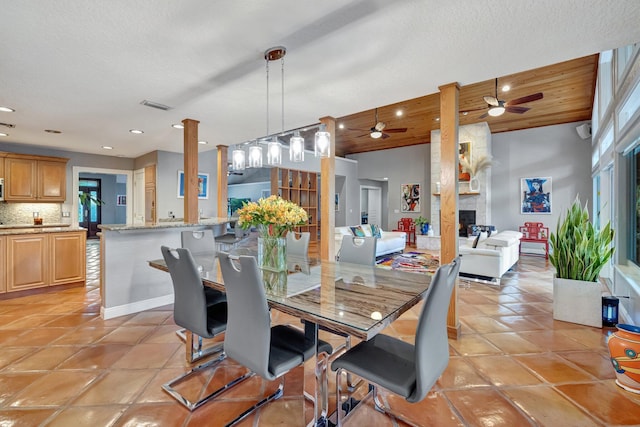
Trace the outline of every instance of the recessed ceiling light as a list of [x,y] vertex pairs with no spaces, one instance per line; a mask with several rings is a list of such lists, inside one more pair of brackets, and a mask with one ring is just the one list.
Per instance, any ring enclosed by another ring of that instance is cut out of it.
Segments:
[[144,132],[144,131],[136,129],[132,129],[128,131],[131,133],[136,134],[143,134]]
[[383,180],[387,181],[389,178],[387,177],[383,177]]
[[114,148],[111,146],[102,146],[103,149],[107,150],[111,150]]
[[208,141],[207,141],[202,140],[197,142],[202,145],[207,145],[208,143]]
[[502,92],[508,92],[510,89],[510,85],[504,85],[502,88]]
[[397,110],[396,112],[396,116],[400,117],[401,116],[403,115],[403,111],[401,110]]
[[441,118],[437,117],[436,116],[435,121],[440,121],[440,119]]
[[58,130],[50,129],[45,129],[44,131],[48,133],[57,134],[61,134],[62,132]]
[[468,111],[464,111],[462,114],[465,116],[468,115]]
[[184,129],[184,125],[179,123],[175,123],[177,124],[172,124],[171,126],[176,129]]
[[4,106],[0,106],[0,111],[5,112],[15,112],[15,109],[8,107]]
[[339,129],[344,129],[344,127],[345,127],[343,123],[341,123],[338,125]]
[[5,137],[10,135],[6,133],[0,133],[0,137]]

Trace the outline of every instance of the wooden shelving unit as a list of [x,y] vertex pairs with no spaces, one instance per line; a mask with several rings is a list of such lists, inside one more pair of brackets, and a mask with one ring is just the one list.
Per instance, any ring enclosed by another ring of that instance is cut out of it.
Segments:
[[305,210],[309,218],[308,224],[295,229],[300,232],[310,232],[310,242],[317,242],[320,229],[318,211],[318,202],[317,173],[284,168],[273,168],[271,171],[271,194],[276,194],[297,204]]

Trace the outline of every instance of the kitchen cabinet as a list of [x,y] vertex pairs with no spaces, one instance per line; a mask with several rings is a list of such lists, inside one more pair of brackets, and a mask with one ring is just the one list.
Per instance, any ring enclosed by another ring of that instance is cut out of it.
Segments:
[[6,282],[5,277],[7,269],[5,263],[6,260],[5,255],[5,238],[0,235],[0,294],[6,293]]
[[66,198],[66,164],[68,159],[55,157],[35,156],[7,153],[4,162],[5,194],[5,200],[9,202],[64,202]]
[[11,292],[42,287],[48,286],[48,268],[49,260],[47,255],[48,245],[48,236],[45,234],[29,234],[25,235],[16,235],[6,236],[6,259],[7,273],[6,282],[7,292]]
[[50,268],[50,275],[49,286],[84,281],[86,276],[86,253],[85,249],[86,243],[86,232],[65,232],[65,233],[50,234],[50,258],[49,262]]
[[86,277],[86,230],[73,231],[15,234],[0,236],[0,264],[3,268],[0,272],[0,294],[5,293],[7,297],[13,292],[43,288],[51,286],[79,283],[84,284]]

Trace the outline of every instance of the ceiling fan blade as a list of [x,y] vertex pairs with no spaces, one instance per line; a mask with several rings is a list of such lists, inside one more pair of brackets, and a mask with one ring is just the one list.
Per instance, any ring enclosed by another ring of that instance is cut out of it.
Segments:
[[519,98],[507,102],[507,105],[510,106],[517,105],[534,101],[538,100],[543,98],[543,93],[537,93],[535,94],[534,94]]
[[477,118],[480,118],[478,119],[486,118],[488,116],[488,112],[486,112]]
[[351,128],[347,128],[344,130],[353,131],[363,132],[367,132],[370,130],[366,129],[361,129]]
[[370,133],[366,133],[361,135],[356,136],[356,138],[362,138],[360,137],[370,136]]
[[407,131],[407,128],[393,128],[391,129],[385,129],[385,132],[390,133],[402,133]]
[[505,107],[506,112],[515,113],[521,114],[526,112],[527,111],[531,109],[526,107],[510,106],[506,106],[508,107]]
[[385,139],[390,137],[391,136],[386,133],[382,133],[381,139]]
[[499,102],[497,98],[492,96],[484,96],[483,98],[486,103],[492,106],[499,106]]

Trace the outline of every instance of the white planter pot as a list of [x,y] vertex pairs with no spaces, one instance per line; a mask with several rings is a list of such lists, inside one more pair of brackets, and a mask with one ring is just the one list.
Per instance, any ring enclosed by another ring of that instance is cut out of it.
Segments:
[[553,288],[553,319],[601,328],[602,326],[602,285],[598,282],[590,282],[567,279],[561,279],[554,277]]

